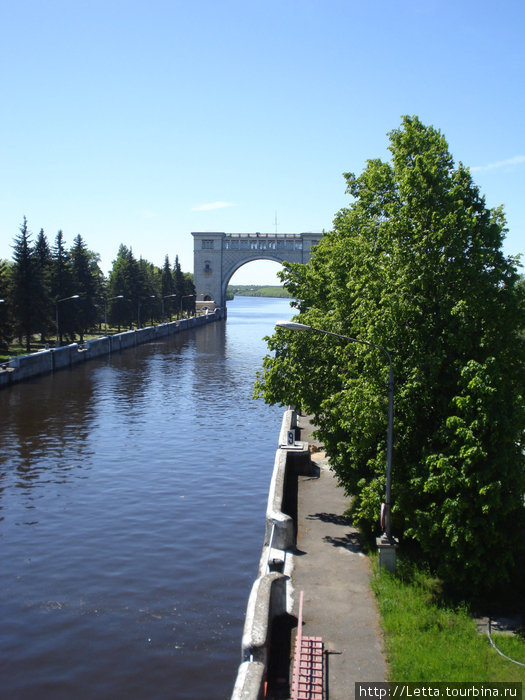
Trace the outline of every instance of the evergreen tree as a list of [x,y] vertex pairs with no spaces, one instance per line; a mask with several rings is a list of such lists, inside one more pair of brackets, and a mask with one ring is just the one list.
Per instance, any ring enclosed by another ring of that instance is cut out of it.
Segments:
[[38,331],[40,323],[39,308],[38,302],[43,292],[42,280],[31,242],[31,235],[28,229],[26,216],[24,217],[19,234],[15,239],[14,246],[13,265],[11,271],[11,287],[9,297],[12,304],[12,312],[15,325],[15,331],[18,335],[21,343],[24,336],[27,353],[31,352],[32,335]]
[[[390,133],[391,163],[371,159],[360,176],[345,175],[352,202],[335,216],[334,230],[324,236],[307,265],[285,265],[284,280],[299,309],[298,322],[376,344],[390,351],[394,365],[395,405],[393,480],[393,530],[405,542],[412,541],[451,588],[487,593],[510,578],[523,547],[525,472],[523,452],[525,368],[525,302],[514,259],[503,256],[505,221],[502,209],[488,209],[467,168],[455,166],[442,133],[412,117],[404,117],[401,127]],[[379,507],[384,493],[388,365],[382,353],[369,347],[324,336],[279,331],[268,342],[275,355],[267,357],[255,388],[270,402],[294,403],[314,415],[333,467],[347,492],[353,496],[352,507],[355,519],[368,531],[377,529]]]
[[193,280],[193,273],[183,273],[184,283],[184,291],[183,308],[187,314],[191,315],[190,316],[195,314],[195,303],[196,299],[195,292],[195,288]]
[[177,254],[175,258],[173,273],[174,287],[175,292],[179,298],[185,294],[185,284],[184,275],[181,269],[179,259]]
[[75,305],[79,300],[69,298],[78,293],[75,289],[69,253],[66,248],[63,233],[60,229],[57,233],[52,251],[51,280],[51,296],[55,306],[55,311],[58,318],[58,336],[57,340],[60,346],[64,336],[72,342],[75,336],[75,319],[77,311]]
[[182,311],[183,298],[186,294],[186,284],[183,272],[182,271],[179,260],[178,255],[176,255],[173,270],[174,290],[177,296],[177,304],[179,311]]
[[34,246],[35,261],[40,273],[42,284],[42,296],[37,302],[39,309],[39,326],[38,330],[43,344],[52,333],[55,328],[55,323],[54,304],[51,298],[51,275],[52,259],[51,250],[43,229],[41,228]]
[[151,324],[153,324],[155,318],[157,318],[160,312],[160,306],[159,302],[161,282],[161,274],[159,269],[153,264],[141,258],[138,264],[140,275],[140,293],[138,299],[140,310],[140,325],[144,324],[147,318],[151,318]]
[[84,334],[96,326],[99,310],[97,300],[99,293],[99,270],[96,258],[87,248],[80,234],[75,237],[70,253],[71,270],[74,288],[81,298],[75,303],[75,329],[80,337],[80,342],[84,341]]
[[169,317],[171,321],[171,309],[174,308],[174,303],[175,299],[171,295],[175,294],[175,285],[168,255],[166,254],[161,276],[161,286],[162,308],[166,313],[163,316],[169,312]]
[[[108,282],[108,301],[109,316],[111,323],[118,326],[125,325],[131,328],[134,321],[138,321],[140,306],[146,294],[143,272],[131,249],[121,243],[116,259],[113,263]],[[121,299],[110,299],[122,295]]]
[[12,325],[10,311],[8,279],[9,268],[8,261],[4,260],[0,260],[0,349],[7,351],[12,337]]

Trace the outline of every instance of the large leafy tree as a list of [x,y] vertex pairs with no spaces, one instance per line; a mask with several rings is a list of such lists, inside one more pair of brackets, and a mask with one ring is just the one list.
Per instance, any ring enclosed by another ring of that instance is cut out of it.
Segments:
[[[525,348],[524,344],[525,306],[515,260],[502,254],[502,244],[506,230],[502,209],[488,209],[466,166],[455,165],[443,135],[414,117],[404,117],[401,126],[389,134],[392,161],[370,160],[361,175],[345,174],[351,204],[336,215],[333,231],[324,236],[307,265],[286,264],[282,279],[296,300],[299,322],[377,344],[389,350],[394,363],[395,399],[393,495],[393,530],[405,541],[412,540],[449,584],[486,593],[510,576],[523,543],[525,472],[523,454]],[[335,472],[353,500],[354,517],[365,528],[377,531],[379,506],[385,489],[386,395],[388,365],[383,354],[373,348],[320,335],[278,331],[268,342],[273,355],[266,357],[255,388],[268,402],[295,403],[314,415]]]

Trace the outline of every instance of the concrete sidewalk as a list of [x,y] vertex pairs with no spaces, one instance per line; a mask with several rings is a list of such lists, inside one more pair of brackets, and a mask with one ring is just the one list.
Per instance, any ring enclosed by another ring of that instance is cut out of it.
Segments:
[[[325,700],[348,700],[354,697],[354,682],[378,682],[386,680],[387,670],[375,599],[370,587],[370,569],[368,560],[361,551],[357,532],[343,516],[349,504],[330,469],[324,451],[312,454],[312,460],[319,469],[319,477],[299,476],[298,493],[298,526],[297,545],[292,576],[294,615],[298,615],[300,591],[304,591],[303,612],[303,635],[322,637],[325,645],[326,681]],[[307,418],[299,417],[302,439],[314,443],[310,435],[312,428]]]

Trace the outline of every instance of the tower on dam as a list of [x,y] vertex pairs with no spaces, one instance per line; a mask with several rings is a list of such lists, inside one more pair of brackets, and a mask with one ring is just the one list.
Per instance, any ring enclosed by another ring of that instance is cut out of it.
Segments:
[[286,262],[306,263],[310,257],[312,249],[322,238],[322,233],[282,233],[278,234],[260,233],[191,232],[194,239],[194,279],[197,303],[202,306],[204,302],[214,302],[215,306],[224,307],[226,300],[226,290],[231,277],[243,265],[254,260],[270,260],[280,263]]

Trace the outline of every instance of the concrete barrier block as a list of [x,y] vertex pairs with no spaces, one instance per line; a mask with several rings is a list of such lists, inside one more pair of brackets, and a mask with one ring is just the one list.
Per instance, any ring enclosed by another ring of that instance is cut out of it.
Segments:
[[71,346],[70,361],[71,365],[74,365],[84,361],[87,359],[87,351],[85,347],[74,344],[76,347]]
[[77,352],[78,344],[74,344],[65,346],[58,347],[52,350],[53,364],[53,371],[65,368],[71,366],[71,359],[72,351]]
[[102,355],[109,354],[111,351],[111,342],[110,337],[105,336],[91,340],[86,342],[86,358],[89,359],[101,356]]
[[169,332],[169,324],[165,323],[157,326],[156,326],[155,330],[155,334],[158,338],[167,336]]
[[292,548],[295,544],[295,526],[292,517],[283,512],[283,505],[286,483],[287,455],[287,450],[277,449],[276,454],[269,492],[266,517],[266,529],[265,544],[269,544],[273,528],[273,546],[280,549],[287,549]]
[[261,662],[253,661],[247,661],[242,663],[239,667],[232,695],[230,700],[262,700],[264,697],[264,681],[265,667]]
[[52,350],[45,350],[40,352],[14,358],[10,362],[10,367],[16,369],[16,374],[11,381],[19,381],[36,376],[40,374],[46,374],[53,371]]
[[283,445],[287,445],[287,435],[289,430],[295,430],[297,423],[297,416],[295,410],[291,409],[284,410],[279,437],[279,446]]
[[120,334],[116,334],[112,336],[109,336],[109,342],[110,352],[117,352],[121,350],[121,339]]
[[286,585],[287,577],[277,572],[273,572],[257,579],[253,584],[248,603],[242,640],[242,661],[253,660],[262,662],[266,667],[268,660],[268,645],[270,638],[272,621],[277,616],[286,613]]
[[136,331],[127,331],[119,334],[120,338],[120,348],[123,349],[131,347],[136,345]]
[[140,329],[136,331],[136,345],[141,344],[149,342],[155,339],[155,328],[152,326]]
[[14,377],[15,369],[11,367],[4,369],[0,369],[0,388],[6,387],[12,382]]

